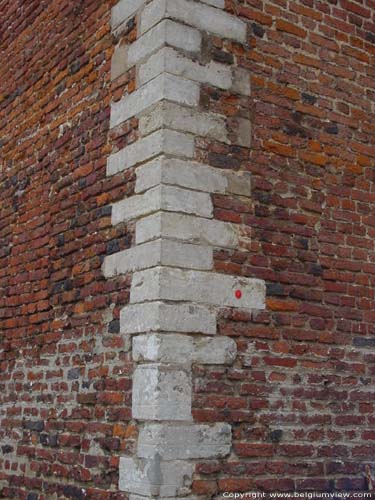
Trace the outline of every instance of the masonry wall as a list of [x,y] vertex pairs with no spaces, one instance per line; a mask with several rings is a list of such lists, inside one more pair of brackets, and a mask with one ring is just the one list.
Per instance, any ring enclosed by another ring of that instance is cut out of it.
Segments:
[[[206,459],[193,456],[191,477],[175,496],[204,500],[220,498],[222,492],[261,491],[300,491],[369,490],[370,481],[364,476],[375,475],[374,446],[374,305],[375,257],[374,246],[375,64],[375,2],[369,1],[266,0],[226,1],[224,11],[219,0],[203,2],[247,26],[244,41],[218,35],[208,22],[207,32],[200,26],[203,50],[192,59],[202,65],[215,64],[243,78],[227,85],[223,80],[200,82],[196,110],[208,119],[220,117],[206,129],[195,129],[193,161],[213,168],[217,179],[241,177],[243,189],[203,190],[213,204],[212,221],[222,221],[235,231],[237,240],[210,241],[214,265],[211,274],[266,282],[266,307],[225,301],[217,310],[217,338],[226,342],[221,359],[194,354],[190,367],[181,369],[192,377],[192,421],[183,426],[224,430],[224,444]],[[147,370],[142,344],[134,354],[134,331],[120,333],[120,311],[128,306],[135,271],[121,252],[138,247],[134,229],[146,214],[137,212],[133,218],[114,221],[115,204],[134,199],[141,173],[137,163],[129,168],[111,171],[111,157],[147,136],[148,119],[138,126],[139,115],[129,116],[129,101],[121,108],[127,118],[114,123],[115,104],[140,89],[138,67],[127,67],[121,53],[140,39],[139,9],[117,30],[110,24],[111,10],[118,2],[0,1],[2,67],[0,79],[1,164],[0,169],[0,305],[1,419],[0,498],[31,499],[143,499],[151,496],[130,490],[127,474],[139,450],[138,432],[148,428],[150,417],[134,412],[133,370]],[[187,337],[203,342],[201,330]],[[196,203],[194,210],[204,210],[203,203]]]

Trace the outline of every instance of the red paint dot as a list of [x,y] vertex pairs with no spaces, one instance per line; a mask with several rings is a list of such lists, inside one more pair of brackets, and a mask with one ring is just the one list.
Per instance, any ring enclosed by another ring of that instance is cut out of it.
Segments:
[[242,291],[240,290],[236,290],[235,292],[235,296],[238,300],[239,299],[242,297]]

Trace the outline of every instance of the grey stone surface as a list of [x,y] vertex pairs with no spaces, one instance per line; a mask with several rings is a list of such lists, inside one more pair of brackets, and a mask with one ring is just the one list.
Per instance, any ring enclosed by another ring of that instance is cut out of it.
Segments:
[[245,23],[239,19],[231,15],[216,8],[198,2],[194,2],[187,0],[152,0],[143,10],[141,14],[140,29],[141,33],[143,33],[165,18],[170,18],[178,20],[202,30],[227,38],[236,40],[240,42],[245,42],[247,35],[247,28]]
[[236,143],[242,147],[250,148],[251,144],[251,124],[250,120],[242,118],[237,118],[238,127],[237,134],[237,139]]
[[137,170],[136,192],[143,192],[152,187],[161,184],[165,184],[176,185],[185,188],[213,193],[225,193],[229,185],[228,176],[220,170],[197,162],[168,158],[161,156],[141,166]]
[[166,185],[159,185],[149,190],[142,194],[133,196],[116,203],[112,207],[112,224],[115,225],[122,222],[126,222],[158,211],[179,212],[210,218],[213,216],[213,207],[210,195],[207,193],[189,190],[178,187]]
[[220,221],[207,219],[180,214],[173,213],[159,212],[136,222],[136,243],[139,244],[143,242],[158,238],[172,238],[193,243],[205,244],[217,247],[230,248],[236,248],[238,244],[238,236],[236,228],[233,224]]
[[204,65],[192,60],[179,52],[172,47],[163,47],[140,66],[138,72],[138,81],[140,85],[154,78],[159,74],[164,72],[187,78],[193,81],[211,85],[226,90],[231,88],[233,81],[231,68],[226,65],[212,61]]
[[165,99],[190,106],[196,106],[199,101],[200,90],[198,85],[190,80],[165,73],[163,73],[154,79],[148,82],[137,90],[127,95],[119,101],[111,104],[110,127],[112,128],[140,113],[157,102]]
[[[265,308],[265,285],[263,280],[237,277],[211,272],[183,270],[176,268],[157,267],[134,273],[130,296],[130,303],[156,300],[181,301],[188,301],[220,307],[229,306],[248,310]],[[235,296],[235,290],[240,290],[242,294],[241,299]]]
[[119,471],[119,487],[120,491],[127,491],[136,494],[145,496],[149,498],[154,496],[171,498],[175,496],[186,495],[189,491],[191,483],[193,470],[193,464],[185,461],[163,462],[156,453],[155,456],[149,459],[137,459],[121,457]]
[[127,71],[127,64],[126,60],[128,48],[126,45],[117,45],[114,51],[111,62],[111,80],[114,80],[123,74]]
[[126,63],[128,68],[133,66],[146,59],[160,48],[166,45],[187,51],[193,54],[199,52],[201,47],[202,36],[198,30],[167,19],[162,21],[149,31],[137,39],[134,43],[129,46],[126,58]]
[[193,357],[194,349],[193,340],[190,336],[181,334],[153,333],[155,334],[140,335],[133,337],[133,359],[138,362],[142,361],[179,364],[184,365],[190,365]]
[[250,75],[249,71],[242,68],[234,68],[233,73],[233,80],[232,91],[241,95],[250,96],[251,92]]
[[168,304],[158,301],[140,304],[137,304],[125,306],[121,311],[120,316],[120,331],[125,334],[133,334],[149,332],[176,332],[199,333],[210,335],[216,334],[216,313],[207,307],[193,304]]
[[170,333],[152,333],[133,337],[133,360],[140,362],[144,361],[188,365],[192,363],[205,364],[231,364],[235,361],[237,350],[236,342],[232,339],[228,337],[208,337],[204,336],[200,337],[196,335],[192,336]]
[[147,424],[141,429],[138,440],[138,456],[144,458],[152,458],[156,452],[163,460],[216,458],[223,457],[229,454],[231,449],[231,426],[224,423],[219,423],[211,426],[195,424],[190,425],[176,424],[153,424]]
[[103,265],[103,275],[108,278],[146,268],[162,265],[185,268],[208,270],[213,268],[213,252],[212,248],[198,245],[193,245],[170,240],[155,240],[144,244],[136,246],[109,256],[105,257]]
[[147,0],[121,0],[112,8],[111,15],[111,26],[113,31],[116,31],[117,28],[131,17],[136,14],[137,10],[145,4]]
[[156,364],[149,364],[145,365],[138,365],[133,374],[132,411],[133,418],[141,420],[155,420],[188,421],[192,420],[191,411],[191,376],[190,372],[170,365]]
[[139,130],[142,136],[148,135],[158,129],[167,127],[173,130],[190,133],[202,137],[211,137],[221,142],[229,143],[225,117],[212,113],[204,113],[192,108],[190,108],[170,102],[163,101],[150,108],[140,117],[139,124]]
[[166,129],[156,131],[150,135],[131,144],[117,152],[109,156],[107,163],[107,175],[112,175],[132,167],[160,154],[166,154],[175,155],[181,157],[192,158],[194,155],[194,140],[193,136]]

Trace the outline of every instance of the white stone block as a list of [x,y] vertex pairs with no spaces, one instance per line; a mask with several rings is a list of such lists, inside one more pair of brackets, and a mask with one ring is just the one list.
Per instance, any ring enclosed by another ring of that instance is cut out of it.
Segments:
[[168,333],[153,333],[155,334],[140,335],[133,337],[133,360],[138,362],[145,361],[159,363],[172,363],[176,365],[190,365],[192,361],[194,352],[193,338],[187,335]]
[[128,68],[127,67],[126,60],[128,48],[126,45],[117,45],[112,56],[111,63],[111,80],[114,80],[126,72]]
[[155,333],[153,334],[140,335],[133,338],[133,359],[138,362],[141,361],[167,363],[186,365],[193,363],[204,364],[231,364],[235,361],[237,350],[236,342],[232,339],[228,337],[209,337],[205,336],[201,337],[178,334]]
[[206,217],[213,217],[213,207],[210,194],[196,191],[188,190],[173,186],[160,185],[153,188],[140,195],[135,195],[116,203],[112,207],[112,224],[115,225],[122,222],[126,222],[161,210],[172,212],[181,212]]
[[236,194],[248,197],[251,197],[251,174],[248,172],[237,172],[225,171],[222,173],[226,176],[228,183],[227,191],[230,193]]
[[194,347],[193,352],[193,362],[199,364],[209,364],[230,365],[235,361],[237,353],[237,345],[235,341],[228,337],[222,337],[218,336],[216,337],[193,337],[193,343]]
[[250,120],[242,118],[237,118],[236,120],[238,124],[236,145],[237,144],[243,147],[250,148],[251,144],[251,124]]
[[111,15],[111,26],[113,31],[130,18],[130,17],[134,16],[139,8],[143,6],[146,2],[146,0],[121,0],[112,8]]
[[170,130],[164,129],[156,132],[131,144],[119,151],[109,156],[107,163],[107,175],[113,175],[119,172],[134,166],[160,154],[175,155],[181,157],[192,158],[194,155],[194,140],[193,136],[177,132]]
[[143,165],[137,169],[136,173],[137,177],[135,190],[138,194],[145,191],[156,185],[163,184],[175,185],[186,188],[212,193],[226,193],[228,185],[226,173],[218,169],[196,162],[167,158],[162,156]]
[[238,244],[238,236],[236,228],[233,224],[221,221],[207,219],[189,216],[181,214],[160,212],[149,216],[136,222],[136,243],[139,244],[153,239],[162,238],[172,238],[184,241],[226,248],[236,248]]
[[157,102],[165,99],[190,106],[196,106],[199,102],[199,98],[200,90],[199,85],[189,80],[169,74],[163,73],[137,90],[111,105],[110,127],[112,128],[140,113]]
[[170,240],[155,240],[105,257],[102,268],[104,276],[108,278],[135,271],[160,265],[173,266],[184,268],[207,270],[212,269],[213,265],[213,252],[212,248],[198,245],[193,245]]
[[166,304],[159,301],[140,304],[135,304],[126,306],[121,310],[120,317],[120,332],[126,334],[133,334],[151,332],[167,332],[198,333],[210,335],[216,334],[216,313],[209,308],[204,306],[193,304]]
[[164,460],[173,460],[180,459],[184,460],[210,458],[219,458],[224,457],[230,453],[231,449],[231,425],[224,423],[218,423],[212,426],[195,424],[190,425],[178,424],[146,424],[140,431],[138,442],[138,456],[142,458],[151,458],[157,453]]
[[187,421],[192,420],[191,411],[191,372],[165,365],[151,364],[146,365],[138,365],[133,374],[132,409],[132,414],[133,418],[141,420],[178,420]]
[[[248,310],[265,308],[265,281],[257,279],[238,277],[216,273],[200,271],[181,270],[177,268],[156,267],[134,273],[130,295],[130,302],[135,303],[155,300],[188,301],[220,307],[234,307]],[[235,296],[236,290],[240,290],[242,294],[241,299]]]
[[154,78],[161,73],[165,72],[186,78],[198,82],[211,85],[226,90],[232,87],[232,73],[231,68],[226,65],[211,61],[207,64],[203,65],[198,62],[193,61],[187,57],[170,47],[163,47],[140,66],[138,72],[138,79],[139,85],[143,85],[148,81]]
[[203,3],[205,3],[214,7],[221,8],[219,9],[224,9],[225,5],[225,0],[199,0]]
[[170,18],[178,20],[202,30],[218,35],[222,37],[236,40],[243,43],[247,40],[247,27],[245,23],[236,17],[231,15],[216,8],[200,3],[187,0],[154,0],[143,9],[140,18],[140,32],[143,33],[147,31],[164,18]]
[[125,457],[120,457],[119,472],[119,490],[136,494],[130,497],[134,499],[146,496],[146,499],[152,497],[165,497],[169,500],[174,500],[170,497],[185,495],[189,492],[191,484],[194,464],[187,462],[180,461],[166,462],[161,461],[160,457],[156,454],[155,456],[149,459],[137,459]]
[[171,102],[163,101],[150,108],[140,117],[139,124],[139,132],[143,137],[161,128],[167,128],[182,132],[186,132],[203,137],[211,137],[221,142],[229,143],[225,117],[217,114],[200,112],[196,109],[184,107]]
[[233,68],[233,80],[232,91],[238,94],[245,96],[250,96],[251,94],[250,74],[248,70],[241,68]]
[[165,45],[167,45],[193,53],[200,52],[202,38],[199,31],[195,29],[170,20],[164,20],[149,31],[138,38],[134,43],[129,46],[126,61],[127,67],[130,68],[145,59]]

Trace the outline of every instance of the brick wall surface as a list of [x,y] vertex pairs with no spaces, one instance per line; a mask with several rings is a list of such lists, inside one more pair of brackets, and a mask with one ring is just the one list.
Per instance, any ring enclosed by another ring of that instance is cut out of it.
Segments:
[[[135,431],[130,422],[130,398],[132,363],[123,338],[118,335],[117,321],[120,307],[128,301],[128,278],[121,277],[110,282],[103,279],[101,267],[102,256],[131,243],[131,232],[123,225],[112,229],[107,203],[132,190],[131,178],[107,179],[105,173],[109,145],[110,63],[113,47],[109,24],[111,1],[4,1],[0,3],[1,21],[0,127],[1,131],[0,202],[0,329],[1,333],[0,432],[1,449],[0,468],[0,497],[32,500],[62,498],[124,499],[118,491],[118,455],[131,449]],[[120,141],[131,140],[131,134],[124,134]]]
[[[218,137],[223,121],[211,136],[203,133],[195,140],[195,160],[225,172],[251,172],[252,198],[228,192],[211,194],[214,218],[240,227],[238,248],[213,250],[216,273],[265,280],[267,287],[266,311],[220,308],[217,334],[235,339],[238,354],[232,366],[193,363],[193,418],[197,424],[230,423],[232,430],[232,451],[223,458],[195,460],[191,499],[207,500],[219,498],[223,492],[294,490],[368,490],[371,483],[364,474],[375,476],[374,361],[375,203],[374,174],[375,138],[375,2],[371,0],[225,0],[225,12],[247,24],[247,37],[241,41],[203,32],[201,59],[244,70],[251,76],[251,95],[208,83],[200,84],[199,111],[224,118],[228,137]],[[0,1],[1,72],[0,77],[0,446],[0,498],[30,500],[81,499],[126,500],[129,495],[119,492],[119,457],[135,454],[139,425],[132,419],[131,396],[133,363],[129,336],[119,333],[120,310],[128,303],[132,274],[103,276],[103,258],[134,246],[134,220],[111,225],[111,204],[135,194],[134,168],[106,176],[107,156],[139,139],[137,116],[110,127],[110,103],[136,91],[135,68],[117,71],[111,61],[115,44],[132,45],[139,33],[137,19],[131,17],[117,34],[111,33],[110,18],[115,1]],[[238,132],[250,117],[251,131],[246,127],[240,140]],[[219,11],[220,0],[204,0]]]

